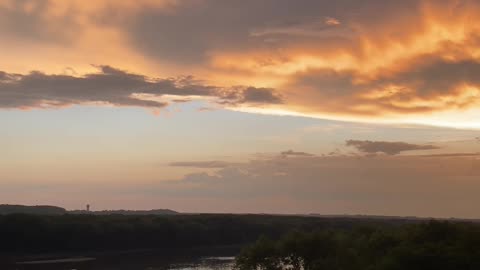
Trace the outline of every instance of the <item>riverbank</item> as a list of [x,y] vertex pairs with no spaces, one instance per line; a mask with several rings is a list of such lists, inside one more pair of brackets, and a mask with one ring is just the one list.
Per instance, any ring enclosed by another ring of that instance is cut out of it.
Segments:
[[230,245],[226,246],[204,247],[179,248],[145,249],[115,250],[105,251],[75,252],[65,252],[32,254],[13,254],[0,256],[0,269],[5,270],[15,269],[19,265],[37,265],[40,270],[40,265],[44,264],[67,263],[72,263],[69,265],[81,265],[81,261],[94,260],[95,269],[99,267],[117,265],[122,265],[122,267],[133,267],[153,265],[163,265],[189,263],[193,262],[202,258],[232,258],[238,254],[242,247],[239,245]]

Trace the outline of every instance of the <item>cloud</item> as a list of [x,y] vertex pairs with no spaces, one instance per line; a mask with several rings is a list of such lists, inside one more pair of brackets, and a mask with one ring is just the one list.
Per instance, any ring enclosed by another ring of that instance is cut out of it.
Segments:
[[284,156],[300,156],[307,157],[314,156],[314,155],[309,153],[303,152],[299,152],[291,150],[287,150],[289,151],[285,151],[281,152],[281,155]]
[[[359,5],[353,1],[342,1],[333,5],[326,1],[310,1],[286,14],[281,0],[278,7],[266,0],[265,7],[270,7],[269,13],[261,9],[265,6],[250,9],[263,11],[249,15],[250,21],[234,21],[235,26],[229,34],[234,45],[225,40],[205,44],[197,51],[206,62],[212,57],[217,68],[247,73],[261,81],[263,75],[267,78],[276,77],[280,82],[273,87],[282,94],[284,101],[278,108],[295,113],[302,113],[327,118],[354,120],[388,119],[394,121],[407,119],[413,121],[416,116],[444,112],[460,112],[468,108],[475,108],[479,106],[480,85],[476,75],[479,64],[476,49],[478,45],[479,30],[471,26],[468,20],[480,10],[478,5],[470,1],[446,2],[442,5],[433,5],[428,1],[367,1]],[[211,13],[212,17],[229,14],[224,5],[216,5],[206,0],[201,9],[184,11],[195,13]],[[338,25],[325,25],[325,18],[334,18],[342,23]],[[240,13],[253,2],[247,1],[234,10]],[[211,23],[208,19],[201,20],[200,28]],[[322,10],[316,17],[307,9]],[[452,14],[460,14],[452,24]],[[181,8],[177,14],[181,18],[184,12]],[[222,33],[222,28],[212,32]],[[217,44],[221,44],[222,48],[216,48]]]
[[180,167],[184,167],[203,168],[224,168],[228,167],[232,165],[232,163],[221,161],[185,161],[181,162],[175,162],[169,163],[169,166]]
[[[145,9],[140,12],[133,24],[128,26],[128,34],[135,46],[149,55],[163,61],[170,61],[188,63],[208,63],[211,56],[223,51],[231,52],[264,49],[275,51],[299,43],[309,46],[314,44],[318,47],[323,48],[322,37],[316,38],[315,32],[322,32],[325,27],[334,27],[339,26],[335,22],[345,21],[351,23],[358,21],[371,26],[375,26],[381,21],[390,18],[401,18],[414,12],[419,8],[419,1],[404,1],[400,3],[392,1],[371,0],[361,4],[356,1],[350,0],[336,2],[304,0],[293,8],[289,0],[265,0],[259,5],[258,1],[250,0],[238,2],[229,0],[225,1],[205,0],[180,2],[170,14],[157,9]],[[264,41],[275,40],[272,44]],[[300,33],[311,33],[304,36]]]
[[171,197],[182,201],[191,200],[197,202],[207,200],[212,202],[208,207],[197,204],[183,207],[191,207],[201,211],[212,211],[269,213],[304,213],[343,214],[376,214],[457,217],[479,217],[474,206],[480,202],[478,195],[480,184],[476,180],[480,175],[480,159],[467,153],[460,155],[443,156],[389,155],[382,155],[371,158],[354,156],[302,156],[286,159],[279,155],[250,160],[244,163],[238,163],[225,168],[219,168],[215,172],[189,174],[179,180],[167,182],[160,182],[155,186],[149,186],[147,192],[153,197]]
[[264,103],[268,103],[275,104],[282,103],[282,101],[281,97],[277,94],[275,94],[274,89],[268,88],[259,88],[249,87],[243,90],[243,96],[240,102],[245,103],[258,103],[260,104]]
[[[424,56],[414,60],[405,69],[388,72],[378,75],[372,79],[365,79],[356,71],[351,70],[345,71],[336,71],[332,69],[318,69],[300,73],[284,88],[291,89],[300,89],[294,98],[287,99],[292,106],[296,105],[311,113],[342,114],[360,117],[365,116],[375,117],[380,114],[387,115],[413,115],[439,111],[460,110],[477,106],[479,101],[480,91],[480,81],[476,75],[480,70],[480,63],[475,60],[449,61],[430,56]],[[316,103],[322,103],[321,107],[314,107]]]
[[419,156],[423,157],[440,157],[447,158],[464,157],[480,157],[480,153],[442,153],[444,154],[440,154],[422,155]]
[[275,89],[269,88],[259,88],[251,87],[236,86],[224,90],[218,94],[224,100],[218,103],[231,106],[237,106],[245,104],[255,105],[274,104],[279,104],[283,103],[282,98],[280,94],[276,93]]
[[38,1],[0,1],[0,27],[0,31],[5,37],[12,36],[19,39],[24,39],[30,41],[55,42],[65,43],[73,37],[72,32],[64,31],[69,28],[79,30],[73,16],[67,16],[67,14],[58,14],[55,18],[56,26],[47,15],[51,7],[49,1],[40,0]]
[[[19,71],[10,68],[29,66],[32,61],[46,74],[56,67],[79,66],[85,71],[86,61],[103,63],[144,74],[150,84],[160,70],[170,73],[164,77],[178,78],[178,74],[197,74],[216,89],[204,89],[207,93],[195,90],[203,97],[214,97],[227,107],[247,107],[268,113],[302,115],[331,119],[374,122],[421,123],[444,125],[478,126],[480,81],[476,75],[480,70],[479,46],[480,42],[480,31],[476,23],[480,10],[480,4],[475,1],[444,1],[440,4],[427,0],[368,0],[359,2],[354,0],[328,1],[303,0],[292,8],[290,0],[241,1],[225,0],[177,1],[173,0],[153,1],[149,0],[116,2],[111,0],[101,0],[96,2],[51,0],[47,1],[0,1],[0,34],[4,39],[0,47],[4,53],[3,58],[11,74]],[[123,95],[120,100],[97,96],[94,101],[120,104],[133,104],[157,107],[165,106],[164,102],[156,100],[143,101]],[[178,83],[177,79],[159,79],[165,83]],[[197,89],[207,85],[190,82]],[[90,79],[90,73],[77,78]],[[4,99],[15,99],[10,92]],[[264,104],[272,105],[266,111]]]
[[148,0],[126,1],[121,2],[109,0],[100,0],[90,3],[80,0],[65,1],[55,0],[18,1],[0,0],[0,17],[2,18],[0,26],[0,31],[7,36],[13,36],[21,40],[48,42],[59,42],[68,44],[74,42],[76,37],[75,33],[85,33],[85,28],[91,24],[96,24],[100,27],[111,24],[123,18],[133,15],[140,10],[147,9],[167,10],[175,6],[175,0]]
[[370,154],[383,153],[390,155],[395,155],[405,151],[424,150],[430,150],[439,149],[439,147],[432,145],[424,145],[412,144],[404,142],[388,142],[384,141],[354,140],[347,140],[346,143],[347,146],[352,146],[356,148],[360,151],[364,153]]
[[271,89],[244,87],[225,88],[203,84],[192,77],[185,77],[160,79],[132,73],[107,66],[98,66],[99,71],[95,73],[89,73],[79,77],[68,75],[51,75],[36,71],[25,75],[0,72],[0,108],[20,108],[24,109],[35,108],[59,108],[79,104],[93,104],[121,106],[130,106],[150,108],[162,108],[168,105],[166,96],[184,97],[172,100],[176,102],[186,102],[185,98],[191,96],[199,96],[205,98],[214,98],[219,103],[227,103],[236,105],[253,103],[258,104],[267,104],[280,102]]
[[340,21],[334,18],[330,17],[326,17],[325,20],[325,24],[330,25],[339,25],[341,24]]

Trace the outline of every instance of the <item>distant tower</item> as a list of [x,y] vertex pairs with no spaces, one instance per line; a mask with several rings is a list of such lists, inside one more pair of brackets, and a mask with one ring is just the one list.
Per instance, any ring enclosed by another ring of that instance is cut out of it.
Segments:
[[88,203],[86,206],[86,211],[89,212],[90,210],[90,206]]

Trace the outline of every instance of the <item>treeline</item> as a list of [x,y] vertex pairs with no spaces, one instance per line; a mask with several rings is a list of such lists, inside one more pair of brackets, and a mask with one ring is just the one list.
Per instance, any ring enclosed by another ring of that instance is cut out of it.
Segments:
[[363,220],[344,218],[328,218],[289,216],[248,215],[217,215],[213,214],[193,215],[136,216],[114,215],[99,216],[95,215],[36,215],[15,214],[0,216],[0,255],[9,253],[18,254],[89,251],[106,250],[157,249],[166,249],[215,246],[226,245],[236,245],[240,246],[253,243],[261,234],[275,239],[293,229],[305,231],[334,228],[347,230],[359,225],[372,226],[394,226],[408,221],[374,220]]
[[457,223],[442,221],[431,221],[418,224],[412,224],[398,227],[386,226],[362,226],[349,230],[335,229],[321,230],[314,232],[292,232],[278,240],[272,240],[267,237],[262,237],[254,244],[244,249],[236,260],[236,269],[243,270],[279,270],[283,269],[304,270],[434,270],[467,270],[480,269],[480,225],[471,223]]
[[4,204],[0,205],[0,215],[13,214],[20,213],[27,214],[50,215],[61,215],[67,213],[66,209],[59,207],[55,206],[41,205],[36,206],[14,205],[9,205]]
[[78,210],[68,211],[68,214],[78,214],[99,215],[176,215],[181,213],[168,209],[153,209],[151,210],[108,210],[92,211]]
[[70,214],[77,214],[100,215],[170,215],[181,214],[177,212],[169,209],[136,210],[108,210],[92,211],[78,210],[68,211],[65,209],[60,207],[47,205],[28,206],[24,205],[16,205],[0,204],[0,215],[15,214],[57,215]]

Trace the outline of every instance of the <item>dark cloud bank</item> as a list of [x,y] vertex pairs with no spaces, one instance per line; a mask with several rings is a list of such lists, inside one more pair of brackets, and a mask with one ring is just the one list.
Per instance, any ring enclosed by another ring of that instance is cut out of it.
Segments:
[[370,154],[382,153],[390,155],[395,155],[405,151],[424,150],[430,150],[439,149],[439,147],[432,145],[424,145],[414,144],[403,142],[394,142],[380,141],[358,140],[347,140],[346,143],[347,146],[351,146],[357,148],[361,152],[365,153]]
[[243,104],[269,104],[281,102],[281,97],[275,93],[273,89],[242,86],[230,87],[223,87],[207,85],[197,81],[192,77],[170,78],[163,79],[153,78],[121,70],[108,66],[99,66],[99,72],[87,74],[81,77],[77,77],[69,75],[51,75],[36,71],[25,75],[9,73],[0,71],[0,108],[20,108],[24,109],[37,108],[59,108],[76,104],[103,103],[118,106],[130,106],[152,108],[161,108],[168,105],[167,101],[158,101],[165,95],[182,96],[180,97],[197,96],[215,98],[215,102],[235,106]]

